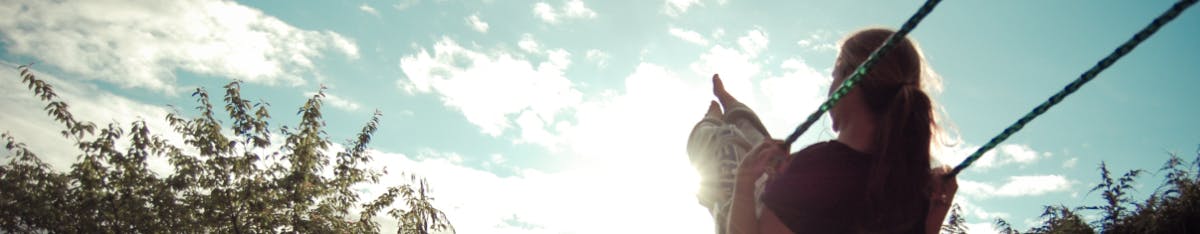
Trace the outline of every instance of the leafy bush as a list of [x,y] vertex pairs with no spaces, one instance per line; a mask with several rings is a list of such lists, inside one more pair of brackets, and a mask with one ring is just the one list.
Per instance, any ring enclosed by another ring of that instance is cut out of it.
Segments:
[[[426,181],[410,175],[411,183],[392,187],[374,200],[360,203],[356,185],[379,182],[382,173],[365,167],[373,159],[367,152],[371,136],[377,129],[381,113],[377,111],[355,138],[348,141],[346,150],[330,155],[331,143],[325,132],[321,111],[324,87],[299,108],[300,121],[296,128],[281,127],[277,136],[283,137],[282,146],[272,147],[267,103],[252,103],[240,96],[241,83],[236,81],[225,86],[224,108],[232,122],[228,129],[233,135],[224,135],[206,90],[200,87],[193,94],[198,104],[199,117],[188,119],[177,113],[167,114],[166,120],[183,139],[183,145],[175,145],[152,133],[144,121],[134,121],[126,129],[116,122],[101,128],[90,122],[77,120],[68,110],[68,104],[56,95],[51,84],[39,79],[25,66],[20,66],[21,82],[46,104],[45,112],[64,126],[63,136],[74,142],[74,146],[41,146],[78,148],[82,153],[67,172],[55,172],[23,143],[7,132],[2,134],[9,163],[0,167],[0,232],[23,233],[264,233],[288,232],[309,233],[351,233],[380,232],[380,225],[373,220],[382,211],[401,221],[399,233],[424,233],[453,229],[444,213],[433,206]],[[148,168],[147,158],[165,157],[173,168],[173,173],[160,176]],[[401,209],[388,209],[399,200],[406,206]],[[128,142],[127,150],[117,146],[120,139]]]
[[[1041,225],[1032,228],[1024,233],[1200,233],[1200,176],[1196,176],[1200,170],[1200,151],[1190,164],[1174,153],[1170,153],[1170,157],[1159,171],[1164,173],[1165,183],[1150,195],[1146,200],[1139,202],[1131,199],[1128,192],[1132,189],[1136,178],[1145,172],[1141,170],[1130,170],[1114,180],[1106,164],[1102,163],[1099,168],[1101,172],[1101,182],[1091,189],[1091,193],[1098,190],[1106,203],[1099,205],[1077,207],[1073,209],[1062,205],[1046,207],[1041,217],[1045,219]],[[997,219],[994,226],[1002,233],[1022,233],[1015,230],[1004,219]],[[1100,219],[1092,221],[1089,225],[1078,213],[1082,211],[1097,211],[1100,215]]]

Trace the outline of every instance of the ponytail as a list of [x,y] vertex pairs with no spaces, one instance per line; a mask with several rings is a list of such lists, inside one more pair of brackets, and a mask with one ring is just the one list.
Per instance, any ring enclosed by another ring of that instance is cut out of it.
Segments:
[[878,149],[871,161],[868,177],[865,212],[875,213],[865,215],[864,226],[868,232],[895,232],[901,230],[911,230],[911,227],[923,225],[925,216],[924,212],[927,207],[930,157],[929,148],[932,135],[932,104],[930,98],[915,83],[905,83],[896,88],[895,94],[887,104],[886,111],[877,114],[881,117],[877,131],[876,142]]

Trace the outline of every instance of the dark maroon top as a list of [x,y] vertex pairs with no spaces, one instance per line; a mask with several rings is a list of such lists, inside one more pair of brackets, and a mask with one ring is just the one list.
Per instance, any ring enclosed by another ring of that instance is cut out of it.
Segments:
[[[852,233],[859,229],[853,226],[864,200],[871,155],[857,151],[842,143],[835,141],[828,141],[811,145],[793,155],[782,171],[776,174],[767,184],[761,199],[790,230],[799,233]],[[915,215],[920,215],[921,219],[908,233],[924,233],[925,211],[914,211]]]

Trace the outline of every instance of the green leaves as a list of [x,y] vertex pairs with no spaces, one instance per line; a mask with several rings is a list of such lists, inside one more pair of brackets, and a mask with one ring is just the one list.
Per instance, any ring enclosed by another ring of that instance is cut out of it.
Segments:
[[1129,171],[1114,181],[1110,174],[1112,173],[1107,169],[1106,164],[1102,162],[1100,166],[1102,182],[1096,185],[1090,192],[1101,191],[1102,198],[1107,203],[1099,206],[1085,206],[1084,209],[1096,210],[1100,210],[1104,215],[1101,220],[1095,221],[1102,230],[1109,230],[1123,223],[1127,210],[1125,204],[1129,204],[1131,200],[1128,196],[1128,191],[1133,189],[1133,182],[1143,171],[1139,169]]
[[[1041,225],[1031,228],[1028,233],[1193,233],[1200,229],[1200,205],[1200,178],[1197,174],[1200,169],[1200,152],[1197,152],[1197,157],[1189,164],[1174,153],[1170,153],[1169,158],[1159,172],[1164,172],[1164,184],[1144,201],[1138,202],[1128,196],[1133,189],[1136,178],[1146,172],[1139,169],[1129,171],[1116,178],[1112,177],[1112,173],[1104,162],[1099,167],[1102,181],[1092,188],[1091,192],[1099,191],[1104,203],[1099,205],[1083,206],[1073,209],[1062,205],[1047,206],[1041,216],[1044,220]],[[997,219],[995,223],[998,231],[1002,233],[1019,233],[1002,219]],[[1092,221],[1090,225],[1079,215],[1080,211],[1098,211],[1101,218]]]
[[[44,110],[65,128],[62,132],[82,153],[69,172],[56,172],[7,132],[1,135],[9,163],[0,167],[0,232],[99,233],[265,233],[289,232],[308,233],[359,233],[380,231],[374,217],[385,209],[402,223],[400,233],[426,233],[439,230],[454,230],[443,212],[433,207],[428,184],[413,175],[408,183],[389,188],[388,192],[372,201],[359,204],[360,193],[351,187],[369,183],[377,183],[382,174],[367,167],[371,159],[368,145],[378,128],[381,113],[377,111],[357,135],[349,140],[344,152],[332,152],[321,111],[324,87],[306,101],[297,113],[302,118],[294,132],[283,126],[278,133],[284,140],[280,146],[272,146],[267,102],[249,102],[241,96],[241,81],[234,81],[224,87],[224,109],[229,117],[217,116],[206,90],[200,87],[193,93],[200,117],[187,118],[176,112],[166,114],[165,119],[183,143],[167,141],[141,120],[130,123],[127,129],[119,123],[111,123],[101,130],[89,122],[78,121],[69,111],[69,105],[55,94],[52,86],[34,75],[27,66],[20,66],[22,81],[35,96],[48,103]],[[148,160],[165,157],[173,170],[170,174],[159,175],[150,170]],[[401,208],[391,208],[397,200],[402,201]],[[225,133],[222,120],[231,123]]]

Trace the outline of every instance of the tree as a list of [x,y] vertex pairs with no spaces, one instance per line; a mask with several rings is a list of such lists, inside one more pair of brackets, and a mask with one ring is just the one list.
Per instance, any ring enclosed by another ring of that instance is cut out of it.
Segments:
[[[241,83],[236,81],[224,86],[224,109],[232,123],[225,134],[205,88],[199,88],[193,93],[201,116],[188,119],[175,112],[165,117],[174,132],[182,136],[184,144],[176,145],[153,133],[144,121],[134,121],[125,129],[120,123],[111,123],[102,129],[90,122],[77,120],[68,110],[69,105],[55,94],[52,85],[36,77],[27,66],[19,66],[21,81],[46,104],[47,114],[63,125],[62,135],[74,142],[74,146],[82,152],[68,172],[55,172],[23,143],[7,132],[2,134],[9,163],[0,167],[0,232],[101,233],[267,233],[284,232],[307,233],[348,233],[381,232],[374,219],[382,211],[401,221],[400,233],[424,233],[454,230],[445,214],[433,206],[428,183],[414,175],[409,176],[411,184],[396,185],[372,201],[360,202],[355,186],[368,183],[377,184],[382,173],[365,167],[373,159],[367,152],[371,137],[378,128],[381,113],[377,111],[353,140],[348,140],[344,151],[332,153],[321,112],[324,86],[296,112],[302,117],[296,128],[280,127],[277,135],[270,132],[268,104],[261,102],[253,103],[241,97]],[[160,176],[148,168],[147,160],[153,157],[165,157],[175,171]],[[272,147],[272,136],[281,136],[282,146]],[[389,208],[398,199],[406,208]],[[129,147],[117,147],[120,140],[127,140]]]
[[1112,178],[1106,164],[1102,162],[1099,168],[1101,172],[1102,181],[1094,187],[1090,192],[1101,191],[1101,194],[1106,203],[1098,206],[1084,206],[1083,209],[1098,210],[1103,213],[1102,219],[1094,221],[1095,225],[1099,226],[1101,230],[1108,231],[1113,231],[1116,227],[1124,225],[1128,209],[1125,204],[1133,204],[1128,196],[1128,190],[1132,190],[1134,180],[1144,171],[1139,169],[1129,171],[1116,180]]
[[1112,226],[1111,233],[1193,233],[1200,232],[1200,206],[1200,177],[1197,172],[1200,168],[1200,150],[1190,165],[1175,153],[1170,153],[1170,157],[1159,172],[1166,172],[1164,176],[1165,183],[1144,202],[1134,204],[1135,208],[1131,215],[1125,218],[1123,223]]
[[[1200,191],[1200,150],[1195,158],[1190,164],[1172,152],[1169,158],[1159,172],[1164,174],[1165,183],[1145,200],[1138,202],[1129,197],[1129,190],[1133,189],[1133,184],[1138,176],[1145,172],[1139,169],[1128,171],[1118,178],[1113,178],[1105,163],[1100,164],[1101,181],[1089,191],[1100,191],[1105,203],[1100,205],[1084,206],[1072,210],[1063,205],[1053,206],[1046,206],[1042,216],[1045,220],[1041,225],[1030,229],[1027,233],[1193,233],[1200,232]],[[1078,215],[1079,210],[1096,211],[1100,213],[1100,219],[1092,221],[1091,225]],[[997,219],[995,223],[997,228],[1002,233],[1018,233],[1004,219]]]
[[1031,229],[1028,233],[1096,233],[1074,210],[1062,205],[1056,206],[1045,206],[1043,214],[1040,217],[1046,220],[1042,225]]
[[998,233],[1009,234],[1018,234],[1021,233],[1013,228],[1012,227],[1010,223],[1009,223],[1005,220],[1001,218],[996,218],[993,224],[996,229]]
[[[1034,227],[1023,233],[1038,234],[1047,234],[1062,233],[1066,234],[1085,233],[1095,233],[1087,223],[1073,210],[1062,205],[1055,206],[1045,206],[1043,213],[1040,217],[1046,220],[1039,226]],[[1007,221],[1001,218],[997,218],[994,223],[998,232],[1012,234],[1021,233],[1011,227]]]

